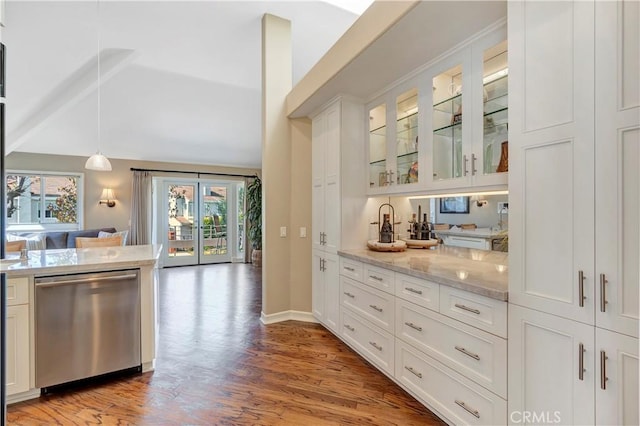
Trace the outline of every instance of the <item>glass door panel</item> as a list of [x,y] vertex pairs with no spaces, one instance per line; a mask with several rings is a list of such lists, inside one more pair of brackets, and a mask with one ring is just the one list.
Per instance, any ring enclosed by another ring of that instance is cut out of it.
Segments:
[[388,183],[387,167],[386,162],[387,152],[386,129],[386,105],[383,104],[369,111],[369,187],[375,187],[386,186]]
[[437,76],[433,80],[433,146],[433,180],[442,180],[463,177],[462,134],[462,66],[457,66]]
[[227,213],[229,204],[230,189],[228,184],[212,182],[200,182],[201,191],[200,196],[201,204],[200,208],[202,220],[201,231],[201,242],[200,263],[227,262],[231,260],[231,252],[229,244],[229,231],[233,231],[229,226],[229,217]]
[[508,168],[508,75],[507,48],[507,40],[484,51],[483,76],[483,102],[484,108],[483,131],[483,174],[506,172]]
[[186,183],[178,181],[165,181],[163,187],[166,224],[165,235],[166,241],[165,263],[170,266],[198,264],[198,233],[197,220],[198,216],[197,183]]
[[397,98],[397,102],[396,149],[396,184],[405,184],[418,182],[418,89],[412,89],[404,93]]

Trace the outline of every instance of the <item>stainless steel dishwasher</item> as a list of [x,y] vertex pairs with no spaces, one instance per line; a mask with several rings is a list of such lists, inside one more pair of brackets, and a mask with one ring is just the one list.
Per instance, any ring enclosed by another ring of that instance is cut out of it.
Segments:
[[116,271],[35,278],[35,321],[36,387],[43,388],[103,374],[141,366],[140,288],[138,270]]

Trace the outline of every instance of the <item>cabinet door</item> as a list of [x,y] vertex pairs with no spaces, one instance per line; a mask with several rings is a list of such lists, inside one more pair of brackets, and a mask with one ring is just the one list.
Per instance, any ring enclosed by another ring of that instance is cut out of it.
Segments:
[[639,368],[638,339],[612,332],[596,328],[596,347],[598,351],[596,363],[596,425],[639,425],[638,404],[639,397],[638,386]]
[[593,388],[595,381],[594,360],[595,362],[593,327],[570,320],[513,305],[509,305],[508,376],[508,399],[510,423],[515,424],[529,423],[524,416],[551,419],[553,423],[583,425],[594,423],[594,395]]
[[340,287],[339,274],[338,259],[337,255],[327,254],[324,259],[323,268],[323,274],[325,294],[325,309],[325,324],[333,331],[337,334],[339,334],[340,310]]
[[369,110],[368,135],[369,140],[368,149],[368,177],[369,175],[368,187],[370,190],[387,186],[389,184],[388,177],[388,170],[386,161],[387,155],[387,108],[385,103],[382,103]]
[[28,305],[7,306],[6,327],[6,375],[5,379],[6,387],[6,391],[8,395],[29,391],[29,310]]
[[594,266],[594,106],[594,53],[594,2],[508,2],[509,38],[509,115],[510,129],[509,217],[510,302],[591,324],[594,320],[595,271]]
[[324,206],[324,228],[325,232],[324,243],[324,248],[327,253],[336,253],[340,242],[340,219],[341,215],[340,202],[341,198],[340,185],[340,177],[341,157],[340,153],[341,143],[340,137],[341,113],[340,103],[336,102],[326,109],[326,137],[324,141],[325,154],[324,157],[325,163],[324,168],[325,174],[324,179],[325,183]]
[[396,98],[396,126],[395,151],[394,155],[395,159],[395,172],[394,177],[396,186],[406,188],[403,190],[411,190],[411,186],[415,187],[419,180],[419,139],[418,134],[419,126],[418,103],[418,90],[414,87],[400,94]]
[[319,249],[323,249],[324,233],[324,221],[325,187],[326,125],[327,121],[325,112],[320,114],[312,120],[312,247],[314,250]]
[[474,186],[484,186],[507,185],[508,160],[508,67],[506,26],[486,36],[472,46],[473,82],[471,97],[473,104],[471,119],[471,124],[473,131],[473,143],[470,168],[472,173]]
[[325,307],[326,292],[323,268],[324,262],[324,253],[320,250],[313,250],[312,261],[312,311],[315,318],[324,323],[326,314]]
[[627,0],[615,2],[596,2],[596,121],[596,270],[598,281],[596,288],[596,322],[598,326],[636,337],[638,336],[640,266],[639,268],[640,206],[640,90],[638,76],[640,72],[640,35],[638,23],[640,19],[640,2]]
[[471,89],[472,82],[470,49],[466,48],[448,58],[433,70],[432,84],[433,89],[431,94],[425,93],[426,98],[431,99],[431,112],[425,115],[425,127],[430,130],[427,142],[428,156],[431,160],[426,171],[430,188],[437,189],[452,189],[470,186],[471,178],[470,159],[471,153],[471,125],[470,112],[462,113],[471,110]]

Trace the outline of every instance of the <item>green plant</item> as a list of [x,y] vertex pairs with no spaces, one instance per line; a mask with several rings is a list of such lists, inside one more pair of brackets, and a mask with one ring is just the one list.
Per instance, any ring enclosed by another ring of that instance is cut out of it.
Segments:
[[254,181],[248,184],[246,192],[247,212],[247,217],[246,215],[248,231],[247,235],[253,249],[258,250],[262,249],[262,184],[260,178],[256,176]]

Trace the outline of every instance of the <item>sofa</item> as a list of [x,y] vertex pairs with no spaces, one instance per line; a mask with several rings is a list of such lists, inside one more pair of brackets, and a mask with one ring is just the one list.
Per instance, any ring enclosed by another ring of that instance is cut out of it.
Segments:
[[28,234],[24,233],[8,233],[7,237],[8,241],[23,240],[27,240],[27,248],[31,250],[52,249],[57,249],[76,248],[76,237],[99,237],[100,232],[112,234],[114,233],[121,234],[125,243],[128,231],[117,232],[115,228],[101,228],[97,229],[70,231],[56,231],[33,234],[33,233]]

